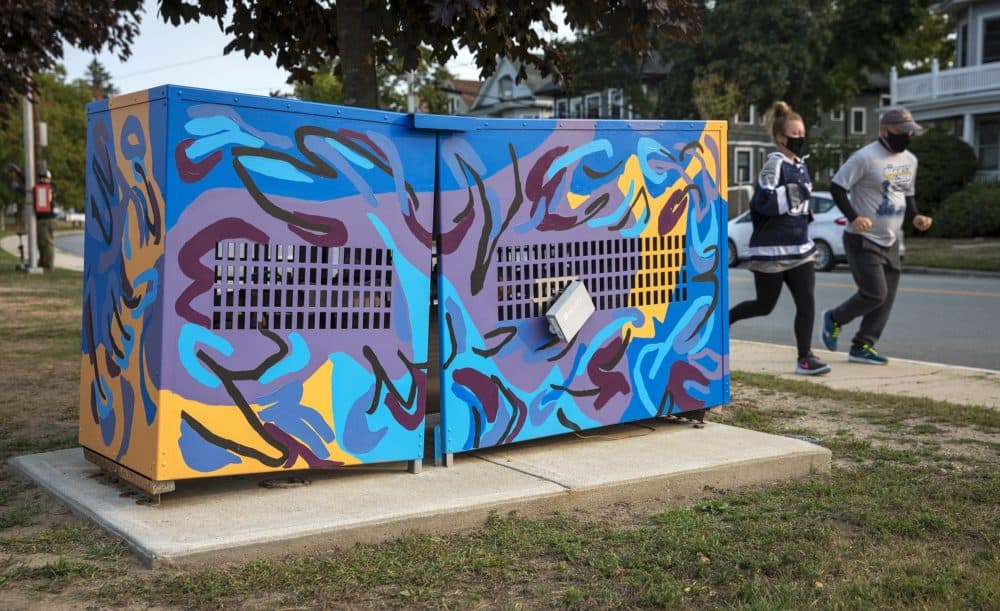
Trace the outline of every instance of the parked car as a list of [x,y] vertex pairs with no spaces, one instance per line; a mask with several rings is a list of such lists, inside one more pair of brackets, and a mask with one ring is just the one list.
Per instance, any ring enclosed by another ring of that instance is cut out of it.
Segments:
[[[829,271],[838,263],[847,262],[842,241],[843,231],[848,222],[836,206],[830,193],[825,191],[812,192],[810,205],[815,219],[809,226],[809,234],[816,246],[816,258],[813,265],[817,271]],[[751,213],[747,211],[728,221],[728,260],[731,268],[748,258],[749,242],[752,232]],[[906,249],[901,230],[896,237],[900,240],[900,257],[904,255]]]

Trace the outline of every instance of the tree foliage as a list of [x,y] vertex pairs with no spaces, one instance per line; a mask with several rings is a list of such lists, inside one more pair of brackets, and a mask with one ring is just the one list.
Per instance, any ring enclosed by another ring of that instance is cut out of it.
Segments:
[[[35,85],[37,89],[35,110],[40,120],[47,124],[48,146],[42,149],[42,155],[58,187],[57,205],[70,209],[82,210],[84,200],[86,145],[86,104],[92,100],[90,85],[83,78],[71,83],[66,82],[66,72],[60,65],[55,70],[35,75]],[[0,156],[5,168],[7,163],[13,163],[22,168],[24,164],[23,125],[18,121],[10,121],[0,132]],[[0,192],[0,203],[23,202],[24,194],[11,191],[8,181],[4,180]]]
[[700,13],[697,0],[562,0],[554,3],[531,0],[425,0],[418,2],[403,0],[231,0],[160,0],[160,17],[175,25],[205,17],[214,19],[231,39],[225,51],[241,51],[246,55],[261,54],[275,59],[276,64],[290,73],[293,81],[308,83],[315,68],[337,57],[347,103],[372,107],[378,106],[375,66],[394,56],[400,58],[404,70],[413,70],[419,62],[422,48],[430,49],[432,62],[443,65],[456,56],[458,47],[468,47],[483,75],[494,72],[499,55],[536,68],[544,75],[553,75],[558,79],[569,80],[571,69],[557,42],[543,35],[557,33],[557,25],[550,16],[552,6],[564,7],[567,24],[574,29],[603,30],[635,54],[647,53],[658,36],[691,37],[699,33]]
[[84,2],[71,0],[32,0],[21,2],[5,2],[0,5],[0,28],[4,33],[0,40],[0,114],[7,119],[15,109],[14,102],[21,96],[30,92],[32,75],[53,69],[62,57],[64,43],[88,51],[99,52],[106,46],[123,60],[127,58],[141,19],[142,0],[88,0]]
[[559,42],[560,51],[565,54],[573,76],[572,81],[563,85],[562,89],[565,95],[578,95],[606,89],[621,89],[631,105],[633,112],[639,116],[646,116],[652,109],[653,100],[643,88],[642,74],[647,62],[651,61],[650,57],[638,55],[620,41],[613,38],[609,32],[599,30],[592,32],[584,32],[574,40]]
[[997,204],[1000,199],[1000,184],[992,183],[973,183],[945,198],[930,230],[930,235],[936,237],[951,238],[1000,237],[1000,208]]
[[[413,87],[417,105],[416,111],[443,114],[447,112],[448,100],[444,87],[451,75],[444,67],[421,61],[414,72]],[[342,82],[339,76],[335,61],[326,63],[312,72],[310,82],[293,82],[293,96],[303,100],[335,104],[344,104],[345,98]],[[392,61],[378,67],[376,77],[378,84],[380,105],[383,109],[403,112],[407,112],[408,75],[403,71],[401,61]]]
[[696,82],[732,85],[740,92],[739,106],[765,108],[779,99],[789,102],[811,125],[818,111],[835,109],[867,87],[870,74],[886,74],[893,65],[918,68],[937,56],[946,65],[954,45],[946,39],[951,27],[946,16],[928,11],[934,0],[916,0],[892,3],[881,0],[845,0],[837,3],[823,0],[780,0],[750,4],[736,0],[704,2],[703,34],[695,43],[662,39],[657,48],[671,67],[668,95],[661,95],[657,114],[674,118],[707,117],[700,113],[688,84]]
[[118,93],[118,90],[111,81],[111,75],[100,61],[95,56],[87,67],[85,80],[90,87],[92,98],[96,100],[108,98]]
[[916,195],[921,212],[932,216],[948,196],[961,190],[974,180],[977,161],[973,149],[961,139],[941,130],[931,129],[916,137],[911,142],[910,149],[919,159],[916,186]]
[[725,80],[720,75],[713,73],[708,73],[702,76],[695,76],[691,84],[692,98],[692,103],[702,117],[730,117],[736,114],[740,109],[740,90],[736,84]]

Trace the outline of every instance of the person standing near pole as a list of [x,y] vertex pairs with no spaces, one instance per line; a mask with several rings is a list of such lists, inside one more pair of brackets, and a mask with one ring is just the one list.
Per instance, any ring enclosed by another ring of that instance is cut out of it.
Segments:
[[875,349],[889,318],[897,290],[901,271],[898,234],[906,213],[912,214],[914,227],[921,232],[930,228],[933,219],[918,212],[915,200],[915,184],[918,162],[916,156],[907,150],[911,137],[921,129],[907,109],[898,106],[885,112],[880,121],[879,139],[854,152],[832,178],[831,193],[838,207],[848,220],[843,239],[847,259],[858,291],[843,303],[823,313],[822,339],[828,349],[835,350],[843,326],[861,316],[861,323],[849,350],[849,361],[885,366],[890,360]]
[[37,241],[39,252],[39,266],[47,272],[52,271],[54,259],[54,238],[52,222],[55,217],[54,211],[56,186],[52,181],[50,172],[46,170],[38,174],[38,181],[34,187],[33,193],[34,211],[36,218]]
[[748,268],[753,271],[756,294],[755,299],[741,302],[729,311],[730,325],[741,320],[770,314],[776,305],[783,285],[787,285],[794,301],[796,310],[793,326],[798,354],[795,373],[802,375],[826,374],[830,371],[829,365],[819,360],[810,350],[815,316],[815,269],[813,264],[816,248],[808,233],[808,226],[813,220],[810,203],[812,185],[808,170],[801,157],[805,146],[805,125],[800,115],[792,110],[786,102],[776,101],[764,119],[778,151],[769,155],[758,177],[750,203],[750,211],[753,230],[750,240]]

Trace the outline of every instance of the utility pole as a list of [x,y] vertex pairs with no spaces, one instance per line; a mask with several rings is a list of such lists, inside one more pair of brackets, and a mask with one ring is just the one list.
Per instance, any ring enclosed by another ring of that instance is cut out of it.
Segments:
[[411,114],[415,112],[414,77],[414,72],[410,71],[407,75],[407,112]]
[[35,162],[35,147],[33,111],[33,103],[29,94],[23,97],[23,116],[24,124],[23,128],[25,157],[24,174],[25,202],[25,210],[24,217],[26,221],[25,225],[28,236],[28,258],[26,272],[31,273],[38,273],[42,271],[38,266],[37,223],[34,208],[34,201],[33,194],[36,177]]

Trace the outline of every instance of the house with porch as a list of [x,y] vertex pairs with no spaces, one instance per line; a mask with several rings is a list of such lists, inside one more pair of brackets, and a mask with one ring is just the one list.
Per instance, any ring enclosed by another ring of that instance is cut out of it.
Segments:
[[950,14],[956,26],[956,48],[955,67],[942,70],[935,60],[929,73],[901,77],[893,68],[890,78],[892,103],[906,106],[923,126],[938,126],[960,137],[974,149],[978,161],[977,180],[995,182],[1000,180],[1000,0],[950,0],[936,4],[934,10]]

